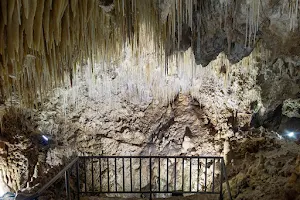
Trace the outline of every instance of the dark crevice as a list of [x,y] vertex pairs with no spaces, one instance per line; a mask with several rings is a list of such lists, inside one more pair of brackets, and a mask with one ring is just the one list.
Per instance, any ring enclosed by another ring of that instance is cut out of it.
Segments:
[[259,112],[254,114],[253,115],[250,124],[251,127],[257,128],[261,126],[262,126],[265,128],[272,130],[278,130],[279,127],[282,119],[282,108],[283,104],[281,104],[277,106],[274,111],[271,111],[266,114],[267,115],[261,116],[260,117]]

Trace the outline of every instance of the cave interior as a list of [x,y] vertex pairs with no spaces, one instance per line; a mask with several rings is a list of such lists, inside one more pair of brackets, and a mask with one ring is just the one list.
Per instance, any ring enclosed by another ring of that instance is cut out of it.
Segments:
[[[92,190],[99,193],[104,188],[120,190],[174,190],[173,194],[125,194],[78,195],[78,199],[91,200],[121,198],[167,198],[208,199],[220,199],[216,196],[205,194],[186,195],[182,193],[186,188],[192,191],[212,191],[219,187],[223,199],[252,200],[300,200],[300,29],[299,0],[0,0],[0,200],[27,199],[23,196],[37,192],[71,162],[80,157],[85,157],[84,164],[77,162],[81,172],[76,181],[70,169],[67,174],[69,181],[64,187],[64,174],[40,195],[40,199],[76,199],[65,195],[68,187],[71,192]],[[106,156],[121,156],[111,162]],[[225,169],[226,182],[214,177],[222,177]],[[142,162],[134,156],[143,157]],[[183,185],[180,190],[175,186]],[[187,170],[182,166],[191,166]],[[129,159],[122,156],[133,156]]]

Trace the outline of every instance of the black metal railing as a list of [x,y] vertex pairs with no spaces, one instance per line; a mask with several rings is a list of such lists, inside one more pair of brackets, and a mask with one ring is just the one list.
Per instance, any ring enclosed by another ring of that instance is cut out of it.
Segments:
[[80,196],[90,195],[111,194],[142,194],[151,199],[160,195],[183,194],[187,193],[194,194],[207,194],[218,195],[219,199],[223,199],[223,184],[225,180],[229,199],[232,200],[223,157],[181,156],[82,156],[75,159],[58,174],[46,185],[35,194],[25,200],[36,199],[56,181],[57,179],[65,174],[65,191],[66,199],[80,199]]

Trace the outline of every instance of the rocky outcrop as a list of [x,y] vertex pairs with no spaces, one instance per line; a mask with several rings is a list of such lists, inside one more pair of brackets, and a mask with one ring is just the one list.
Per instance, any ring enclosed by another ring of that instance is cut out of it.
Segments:
[[37,134],[36,126],[33,122],[29,113],[24,112],[14,109],[10,109],[4,115],[2,121],[0,148],[1,155],[0,158],[0,173],[1,179],[6,185],[11,191],[17,191],[18,189],[27,187],[32,180],[38,176],[35,171],[35,168],[39,159],[39,155],[43,150],[40,144],[39,137]]
[[[68,149],[84,154],[95,155],[101,154],[108,155],[176,155],[189,153],[190,154],[212,154],[214,151],[217,156],[220,152],[220,146],[209,142],[211,139],[210,126],[205,124],[205,117],[201,110],[197,105],[193,105],[193,99],[187,96],[179,95],[175,101],[170,106],[153,103],[149,104],[147,108],[143,111],[138,105],[123,105],[123,107],[118,109],[105,111],[101,113],[100,107],[98,108],[91,104],[76,110],[75,113],[70,113],[65,120],[59,110],[53,111],[53,115],[49,115],[43,120],[40,118],[36,119],[42,130],[45,130],[44,134],[48,135],[55,143],[55,148],[49,151],[48,156],[53,158],[60,155],[54,151],[60,151],[60,146],[68,145]],[[47,129],[47,121],[51,120],[52,116],[56,116],[50,129]],[[194,144],[187,145],[187,140]]]
[[[231,163],[227,167],[231,180],[229,181],[232,191],[233,199],[262,199],[266,200],[271,199],[299,199],[300,195],[299,186],[300,182],[299,175],[299,146],[293,142],[288,142],[281,139],[274,134],[262,129],[261,132],[254,132],[248,136],[251,137],[242,141],[234,140],[231,141],[232,149],[232,155],[233,155]],[[260,137],[262,132],[265,137]]]
[[257,85],[260,87],[261,105],[255,104],[256,110],[258,111],[254,115],[252,119],[252,125],[257,127],[262,125],[268,128],[275,130],[281,129],[280,133],[283,133],[282,130],[281,122],[285,123],[289,119],[287,118],[295,117],[295,123],[297,120],[298,106],[297,102],[300,90],[299,85],[300,75],[299,77],[300,67],[297,57],[293,58],[286,57],[285,59],[278,58],[276,61],[270,62],[266,65],[260,65],[258,74],[257,79]]

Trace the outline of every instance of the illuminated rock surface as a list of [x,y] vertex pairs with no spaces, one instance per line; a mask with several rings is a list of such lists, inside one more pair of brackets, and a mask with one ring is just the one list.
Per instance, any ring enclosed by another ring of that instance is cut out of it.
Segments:
[[[300,54],[298,19],[299,0],[260,1],[256,0],[189,1],[173,0],[154,1],[64,0],[45,1],[41,0],[0,0],[0,90],[1,96],[0,171],[0,192],[22,190],[33,191],[52,178],[74,155],[213,155],[225,157],[233,195],[235,199],[300,199],[300,193],[300,124]],[[48,192],[55,194],[56,190]]]

